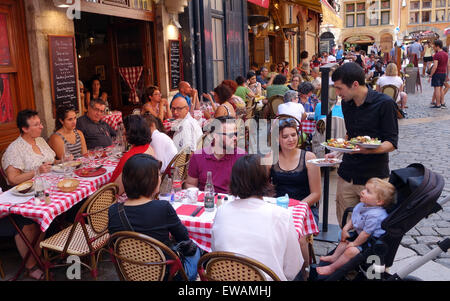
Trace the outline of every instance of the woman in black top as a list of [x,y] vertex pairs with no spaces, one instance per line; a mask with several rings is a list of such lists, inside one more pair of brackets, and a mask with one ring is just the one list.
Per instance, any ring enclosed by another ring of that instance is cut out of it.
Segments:
[[321,184],[320,167],[306,162],[317,157],[312,152],[306,151],[298,148],[299,135],[297,121],[292,118],[288,118],[279,120],[279,143],[280,149],[278,162],[272,166],[270,171],[273,185],[275,186],[276,193],[276,197],[283,196],[287,193],[289,197],[297,200],[307,202],[311,208],[317,225],[319,221],[317,206],[321,196]]
[[147,235],[162,242],[170,247],[169,232],[177,242],[189,240],[188,232],[185,226],[181,222],[174,209],[170,203],[164,200],[156,200],[154,199],[159,190],[161,179],[159,172],[161,162],[147,154],[137,154],[128,159],[123,168],[122,175],[123,186],[128,197],[124,204],[124,211],[132,229],[127,225],[123,224],[119,215],[119,203],[113,204],[109,209],[109,223],[108,228],[110,234],[120,231],[133,231]]

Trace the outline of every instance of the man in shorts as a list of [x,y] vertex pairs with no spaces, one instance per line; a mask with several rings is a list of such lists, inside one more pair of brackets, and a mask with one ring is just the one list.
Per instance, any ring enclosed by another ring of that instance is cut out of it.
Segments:
[[435,104],[430,107],[433,108],[446,108],[444,100],[444,91],[443,87],[447,77],[448,65],[448,54],[442,50],[443,44],[441,40],[435,40],[433,45],[435,53],[433,57],[433,67],[430,74],[429,83],[431,80],[431,85],[434,89],[433,99],[435,99]]

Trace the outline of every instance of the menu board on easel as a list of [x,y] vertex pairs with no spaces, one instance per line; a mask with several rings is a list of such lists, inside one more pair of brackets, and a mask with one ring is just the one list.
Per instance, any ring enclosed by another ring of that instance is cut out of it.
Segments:
[[48,35],[49,47],[49,54],[50,72],[52,91],[52,98],[55,112],[57,107],[64,105],[72,105],[78,112],[78,93],[77,70],[75,44],[74,36],[68,36]]
[[183,80],[182,59],[181,44],[180,40],[169,40],[169,76],[170,90],[177,90],[179,87],[179,83]]

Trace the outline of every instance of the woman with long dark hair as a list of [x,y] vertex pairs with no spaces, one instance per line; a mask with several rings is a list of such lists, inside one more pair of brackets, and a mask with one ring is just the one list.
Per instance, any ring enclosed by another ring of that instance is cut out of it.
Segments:
[[108,95],[105,91],[101,90],[101,84],[100,80],[98,76],[94,76],[90,81],[90,85],[87,90],[85,94],[86,108],[88,107],[91,99],[97,99],[99,98],[106,102],[107,102],[108,96]]
[[79,130],[76,129],[77,118],[75,108],[71,106],[61,106],[56,109],[55,130],[54,134],[50,137],[49,142],[50,147],[55,151],[57,159],[62,159],[66,149],[72,154],[74,158],[78,158],[87,153],[87,148],[85,139],[83,133]]

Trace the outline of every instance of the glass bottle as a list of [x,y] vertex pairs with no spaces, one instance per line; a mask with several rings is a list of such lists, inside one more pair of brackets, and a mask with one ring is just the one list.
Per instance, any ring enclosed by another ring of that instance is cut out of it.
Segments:
[[205,188],[205,192],[204,203],[205,211],[214,211],[215,201],[214,192],[214,188],[212,180],[212,173],[213,172],[209,171],[207,173],[207,180],[204,190]]
[[181,178],[179,174],[179,168],[177,167],[175,167],[173,175],[172,184],[173,191],[174,195],[174,201],[177,202],[181,201],[181,198],[179,194],[177,196],[177,192],[181,191],[182,187],[182,182]]

